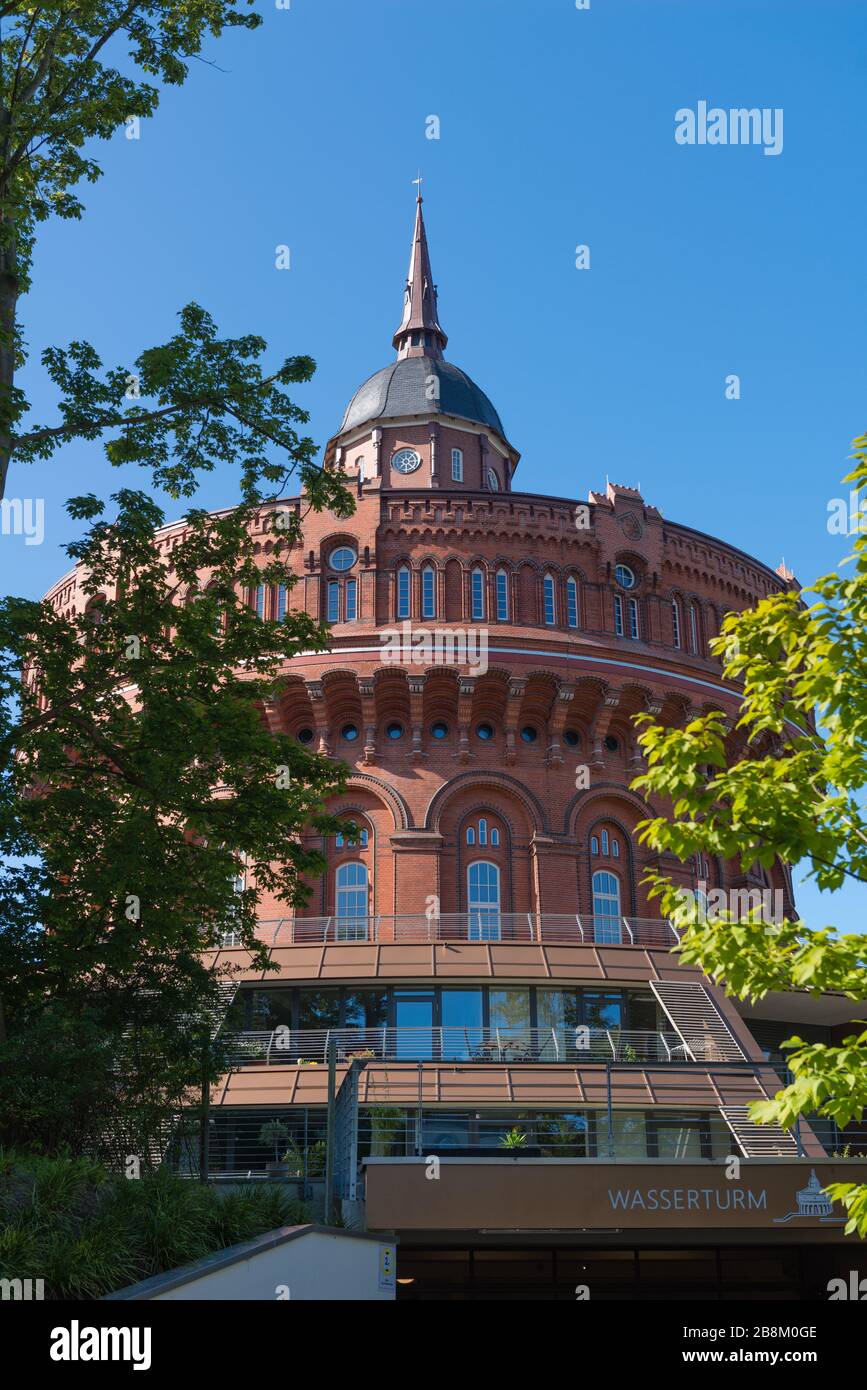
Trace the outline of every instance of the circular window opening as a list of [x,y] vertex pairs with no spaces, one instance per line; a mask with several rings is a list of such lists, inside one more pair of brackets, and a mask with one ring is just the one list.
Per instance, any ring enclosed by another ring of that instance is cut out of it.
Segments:
[[357,726],[351,723],[350,723],[343,726],[341,730],[341,737],[346,741],[350,742],[355,741],[358,737],[359,732]]
[[616,752],[619,747],[619,741],[614,735],[607,735],[604,740],[605,748],[610,752]]
[[489,489],[493,492],[498,492],[500,489],[499,477],[493,468],[487,468],[487,480]]
[[572,747],[580,745],[580,736],[578,732],[574,730],[566,730],[563,735],[564,741],[567,745]]
[[434,738],[439,740],[444,739],[448,736],[449,731],[449,727],[447,723],[443,721],[437,721],[431,725],[431,733]]
[[524,742],[531,743],[535,742],[538,736],[537,731],[533,726],[524,726],[521,731],[521,737]]
[[485,741],[489,741],[493,739],[494,735],[494,730],[492,725],[488,723],[480,723],[476,729],[476,734],[479,739]]
[[618,564],[615,569],[615,575],[617,583],[623,588],[628,590],[634,588],[636,584],[636,578],[635,574],[631,568],[624,564]]
[[409,448],[402,448],[393,454],[391,460],[391,467],[403,474],[407,474],[413,472],[420,466],[421,458],[418,452]]
[[307,726],[298,731],[297,737],[299,742],[303,744],[309,744],[313,742],[314,736],[313,730]]
[[356,562],[357,556],[355,550],[348,546],[342,546],[335,549],[331,554],[329,558],[329,565],[331,569],[342,572],[352,568]]
[[403,726],[400,722],[395,721],[389,723],[386,727],[386,735],[391,740],[399,740],[403,735],[404,731]]

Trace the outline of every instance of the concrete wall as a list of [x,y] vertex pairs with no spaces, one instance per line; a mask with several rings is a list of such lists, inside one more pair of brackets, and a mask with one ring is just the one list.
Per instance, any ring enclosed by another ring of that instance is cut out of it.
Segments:
[[275,1231],[177,1270],[150,1279],[110,1296],[114,1300],[159,1301],[394,1301],[395,1293],[396,1248],[385,1239],[314,1226],[303,1226]]

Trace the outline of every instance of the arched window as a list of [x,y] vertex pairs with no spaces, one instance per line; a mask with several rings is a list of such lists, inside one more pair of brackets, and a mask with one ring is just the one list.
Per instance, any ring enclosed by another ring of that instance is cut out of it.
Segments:
[[490,843],[492,847],[498,847],[500,843],[499,830],[495,827],[493,827],[490,832]]
[[476,567],[471,573],[471,615],[473,620],[485,620],[485,574],[481,567]]
[[459,482],[463,482],[463,451],[459,448],[453,448],[451,452],[451,471],[452,481]]
[[411,572],[407,566],[401,566],[397,572],[397,610],[396,617],[401,618],[409,618],[411,614]]
[[595,871],[592,878],[594,935],[595,942],[610,943],[620,943],[622,930],[620,886],[619,879],[607,870]]
[[363,863],[352,861],[338,866],[335,876],[335,934],[337,940],[366,940],[369,895],[367,867]]
[[624,633],[623,602],[621,596],[615,594],[613,599],[615,632],[618,637],[623,637]]
[[469,845],[475,845],[475,828],[471,825],[467,827],[466,834],[466,843]]
[[286,616],[287,608],[287,586],[283,584],[277,585],[277,602],[276,613],[277,621],[284,621]]
[[469,940],[498,940],[500,936],[500,872],[495,864],[485,861],[477,861],[468,866],[467,875],[469,927]]
[[340,619],[340,581],[332,580],[327,582],[327,600],[326,619],[328,623],[337,623]]
[[486,473],[487,481],[489,490],[493,492],[498,492],[500,489],[500,484],[498,475],[493,468],[487,468]]
[[682,645],[680,605],[678,600],[672,600],[672,616],[673,638],[675,648],[680,649]]
[[567,621],[569,627],[575,628],[579,627],[578,584],[575,576],[570,576],[567,581],[566,591],[567,595]]
[[359,481],[363,481],[365,476],[365,460],[364,456],[360,456],[356,459],[357,477]]
[[487,845],[487,820],[483,818],[479,822],[479,845]]
[[638,601],[632,597],[627,600],[628,626],[628,634],[631,639],[638,640],[640,635]]
[[689,629],[690,651],[693,654],[699,654],[699,638],[697,612],[695,604],[690,603],[688,611],[689,619]]
[[255,610],[259,619],[264,620],[266,613],[266,586],[261,584],[255,587],[254,594]]
[[546,574],[543,581],[544,603],[544,620],[546,625],[554,625],[556,621],[555,583],[552,575]]
[[504,569],[499,569],[496,575],[496,590],[497,620],[506,623],[509,619],[509,608],[508,575]]
[[432,565],[426,565],[422,571],[422,618],[436,618],[436,571]]
[[346,579],[344,589],[344,622],[356,621],[357,617],[357,581],[354,579]]

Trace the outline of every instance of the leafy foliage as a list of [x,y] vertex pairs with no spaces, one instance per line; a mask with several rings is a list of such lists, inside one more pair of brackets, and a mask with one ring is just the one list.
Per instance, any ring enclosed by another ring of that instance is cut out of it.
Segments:
[[[805,863],[821,890],[835,890],[848,879],[867,884],[867,815],[864,808],[867,759],[867,536],[859,535],[845,573],[824,575],[806,594],[808,605],[791,592],[775,593],[744,614],[729,614],[712,649],[722,658],[725,677],[743,685],[736,731],[743,741],[741,754],[731,759],[724,716],[714,711],[680,729],[664,729],[644,715],[640,740],[647,759],[647,772],[632,785],[669,801],[671,811],[643,822],[641,840],[684,861],[696,853],[718,856],[742,866]],[[836,991],[859,1003],[867,999],[867,945],[862,935],[841,935],[829,927],[810,929],[802,921],[765,922],[757,911],[741,916],[725,911],[708,918],[661,873],[650,873],[651,892],[682,932],[679,954],[741,998],[760,998],[772,990]],[[862,1026],[834,1046],[789,1039],[787,1061],[795,1079],[771,1100],[752,1105],[754,1120],[790,1127],[801,1114],[818,1113],[842,1125],[861,1118],[867,1108],[867,1035]],[[849,1211],[848,1229],[867,1236],[867,1185],[837,1184],[830,1191]],[[854,441],[856,466],[845,481],[867,487],[867,435]]]
[[135,1181],[111,1176],[95,1162],[64,1156],[49,1158],[7,1152],[0,1156],[0,1278],[45,1279],[47,1297],[55,1299],[97,1299],[126,1285],[178,1267],[281,1226],[302,1224],[310,1219],[307,1209],[275,1186],[220,1193],[217,1189],[181,1178],[164,1169]]

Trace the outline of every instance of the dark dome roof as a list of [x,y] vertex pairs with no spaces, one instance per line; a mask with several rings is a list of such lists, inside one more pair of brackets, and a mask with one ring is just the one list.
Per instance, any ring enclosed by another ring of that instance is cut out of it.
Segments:
[[[488,397],[463,371],[442,359],[422,356],[402,358],[376,373],[360,386],[349,403],[339,433],[372,420],[422,414],[448,414],[486,425],[506,439],[500,418]],[[429,379],[433,375],[439,379],[439,400],[430,398]]]

